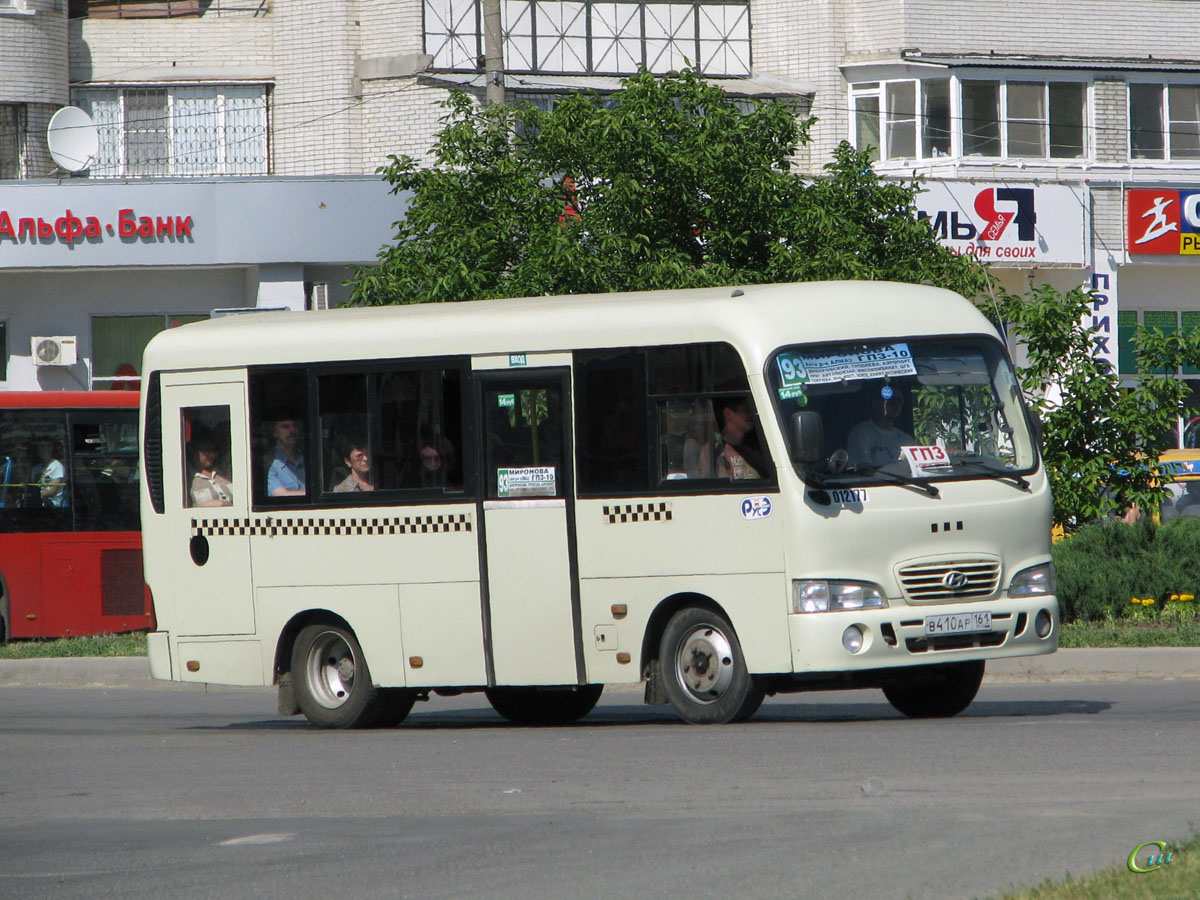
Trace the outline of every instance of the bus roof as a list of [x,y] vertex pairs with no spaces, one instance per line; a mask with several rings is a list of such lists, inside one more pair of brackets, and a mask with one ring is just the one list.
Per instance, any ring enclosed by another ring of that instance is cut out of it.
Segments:
[[343,308],[300,315],[240,315],[200,322],[160,332],[147,347],[143,372],[305,362],[554,351],[725,340],[760,359],[783,345],[963,333],[999,335],[972,303],[949,291],[928,286],[883,282],[840,281],[528,298],[366,308]]
[[39,409],[93,408],[137,408],[139,400],[139,392],[135,390],[112,390],[108,391],[0,391],[0,409],[34,408]]

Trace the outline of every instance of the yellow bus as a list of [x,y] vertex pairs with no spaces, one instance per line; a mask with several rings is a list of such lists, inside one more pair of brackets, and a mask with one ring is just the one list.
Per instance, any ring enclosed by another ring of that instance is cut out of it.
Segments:
[[985,318],[960,296],[922,285],[841,282],[521,299],[217,319],[163,332],[145,350],[142,420],[144,560],[159,629],[149,635],[150,666],[155,678],[241,685],[278,685],[280,710],[324,727],[392,726],[429,695],[482,690],[498,713],[517,723],[563,723],[588,714],[606,685],[644,686],[647,703],[668,704],[688,723],[732,722],[749,718],[768,694],[834,687],[881,687],[894,707],[910,716],[954,716],[975,698],[987,659],[1050,653],[1057,645],[1058,611],[1050,552],[1051,498],[1035,439],[1003,342]]

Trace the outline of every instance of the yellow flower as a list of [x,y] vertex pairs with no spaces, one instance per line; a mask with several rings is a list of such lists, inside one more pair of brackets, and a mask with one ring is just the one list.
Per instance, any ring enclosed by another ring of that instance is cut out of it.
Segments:
[[1182,602],[1192,602],[1195,598],[1193,594],[1185,594],[1187,593],[1179,595],[1179,600]]
[[1169,601],[1178,601],[1179,599],[1179,595],[1177,594],[1171,594],[1169,598]]
[[1141,600],[1137,597],[1133,597],[1130,602],[1134,605],[1139,605],[1141,604]]
[[1142,606],[1151,606],[1155,604],[1154,598],[1145,598],[1142,602]]

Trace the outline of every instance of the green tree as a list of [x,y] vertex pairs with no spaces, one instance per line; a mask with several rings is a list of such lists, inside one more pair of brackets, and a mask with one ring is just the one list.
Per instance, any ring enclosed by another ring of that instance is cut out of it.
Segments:
[[583,92],[566,95],[549,113],[526,106],[478,106],[467,94],[452,93],[429,168],[395,155],[381,173],[410,204],[391,244],[380,251],[378,265],[357,270],[351,300],[359,306],[517,296],[848,278],[934,282],[974,297],[987,281],[982,269],[942,248],[928,227],[915,219],[913,201],[918,185],[880,182],[866,155],[843,143],[822,178],[806,179],[791,171],[790,160],[807,137],[808,122],[798,120],[792,105],[782,101],[756,102],[745,108],[689,70],[660,77],[644,72],[628,78],[610,98]]
[[1012,327],[1024,347],[1027,362],[1018,371],[1024,392],[1043,429],[1043,456],[1054,494],[1054,522],[1071,530],[1134,503],[1147,512],[1157,508],[1165,494],[1155,463],[1161,452],[1175,445],[1172,431],[1188,391],[1186,383],[1171,375],[1182,365],[1196,365],[1200,357],[1200,331],[1163,334],[1160,330],[1139,328],[1133,338],[1138,360],[1138,381],[1133,388],[1122,388],[1119,375],[1093,356],[1092,293],[1081,288],[1060,292],[1045,284],[1031,287],[1023,296],[1003,294],[994,309],[983,306]]

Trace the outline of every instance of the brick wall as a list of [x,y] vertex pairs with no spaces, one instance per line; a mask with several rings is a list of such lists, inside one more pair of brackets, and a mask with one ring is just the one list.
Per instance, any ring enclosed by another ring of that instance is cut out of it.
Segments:
[[1152,55],[1158,58],[1195,58],[1200,36],[1200,17],[1195,3],[1172,0],[1064,0],[1011,0],[983,3],[978,0],[906,0],[905,5],[903,46],[917,47],[927,53],[937,51],[1091,55],[1128,57]]
[[64,4],[56,4],[54,0],[25,0],[17,9],[0,11],[0,103],[46,103],[65,104],[67,100],[67,65],[63,50],[67,39],[67,16]]
[[1128,119],[1128,88],[1125,79],[1115,77],[1100,77],[1095,80],[1093,88],[1093,103],[1096,159],[1098,163],[1112,163],[1123,164],[1128,160],[1129,150]]

